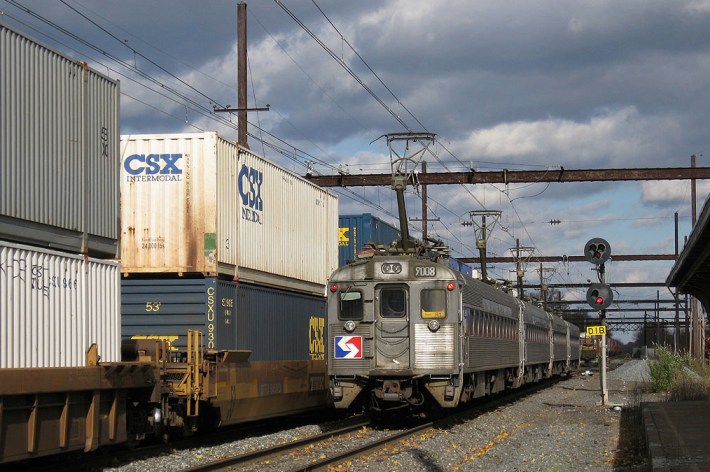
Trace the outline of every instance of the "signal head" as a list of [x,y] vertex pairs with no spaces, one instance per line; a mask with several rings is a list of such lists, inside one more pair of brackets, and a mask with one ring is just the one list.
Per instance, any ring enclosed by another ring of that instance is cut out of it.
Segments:
[[611,304],[613,300],[613,292],[608,284],[595,283],[588,288],[586,298],[588,303],[594,310],[599,311],[608,308]]
[[602,264],[608,260],[611,255],[611,246],[607,241],[601,238],[592,238],[585,246],[584,254],[587,261],[597,265]]

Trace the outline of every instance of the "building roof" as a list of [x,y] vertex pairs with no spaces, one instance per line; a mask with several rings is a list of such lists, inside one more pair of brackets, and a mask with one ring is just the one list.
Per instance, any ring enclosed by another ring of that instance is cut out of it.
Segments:
[[710,307],[710,198],[707,198],[697,222],[675,264],[671,270],[666,280],[666,285],[670,287],[676,287],[679,292],[689,294],[699,299],[706,310]]

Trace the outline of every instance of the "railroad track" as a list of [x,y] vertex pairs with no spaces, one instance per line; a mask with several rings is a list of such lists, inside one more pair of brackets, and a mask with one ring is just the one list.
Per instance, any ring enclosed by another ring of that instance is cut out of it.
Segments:
[[[361,430],[371,424],[369,421],[364,421],[336,430],[309,437],[288,443],[267,448],[250,453],[222,459],[208,463],[188,468],[183,472],[198,472],[215,471],[234,470],[247,465],[272,461],[276,458],[288,456],[291,452],[308,448],[319,443],[348,435]],[[315,470],[308,468],[297,468],[296,470]]]
[[523,397],[548,387],[557,380],[550,380],[510,392],[493,399],[488,398],[470,407],[437,420],[394,431],[381,427],[372,427],[371,422],[362,422],[340,429],[281,445],[233,457],[226,458],[186,469],[185,472],[193,472],[238,470],[248,466],[254,470],[303,471],[325,471],[331,466],[347,463],[351,460],[395,446],[399,447],[409,438],[415,435],[421,435],[436,429],[443,429],[452,424],[469,420],[485,412],[494,410],[503,404],[512,403]]

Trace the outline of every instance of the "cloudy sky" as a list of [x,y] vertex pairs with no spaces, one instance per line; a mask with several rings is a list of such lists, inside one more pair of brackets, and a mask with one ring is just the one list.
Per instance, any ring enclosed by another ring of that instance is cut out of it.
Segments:
[[[710,0],[482,1],[409,1],[261,0],[248,5],[249,107],[271,106],[270,112],[249,114],[251,149],[302,175],[311,160],[316,172],[389,172],[389,158],[382,134],[410,130],[437,133],[438,142],[425,157],[429,171],[514,169],[688,167],[692,153],[703,167],[710,156]],[[236,3],[231,1],[80,1],[0,0],[3,21],[121,81],[122,133],[167,133],[210,130],[236,140],[235,119],[211,113],[213,106],[236,105]],[[461,225],[473,210],[501,210],[500,223],[490,231],[489,254],[509,257],[517,239],[540,255],[581,254],[584,243],[592,237],[606,237],[616,254],[669,254],[674,252],[674,212],[679,214],[681,244],[690,231],[690,182],[626,182],[622,183],[536,184],[429,187],[431,218],[439,218],[428,230],[448,242],[457,257],[476,257],[474,230]],[[372,213],[395,224],[396,201],[390,188],[339,189],[341,214]],[[610,262],[606,278],[613,282],[665,281],[672,263]],[[595,277],[589,263],[549,264],[552,283],[579,283]],[[409,217],[421,218],[421,200],[413,187],[408,196]],[[656,298],[656,288],[618,293],[619,298]],[[511,278],[510,267],[500,263],[489,269],[496,278]],[[698,205],[701,209],[710,187],[698,181]],[[528,266],[528,281],[539,281],[538,266]],[[568,291],[567,299],[585,298],[583,289]],[[420,235],[419,223],[413,223],[414,236]],[[670,298],[667,289],[661,289],[661,298]]]

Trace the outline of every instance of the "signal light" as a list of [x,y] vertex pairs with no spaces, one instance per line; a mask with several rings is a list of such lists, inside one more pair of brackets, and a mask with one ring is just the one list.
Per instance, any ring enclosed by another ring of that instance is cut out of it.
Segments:
[[455,287],[455,284],[453,282],[449,282],[447,286],[447,290],[449,291],[453,291]]
[[605,284],[597,283],[592,285],[588,288],[586,298],[588,303],[593,309],[597,311],[605,309],[610,306],[613,300],[613,293],[609,285]]
[[585,246],[584,254],[587,261],[597,265],[602,264],[610,258],[611,254],[611,248],[609,243],[605,240],[601,238],[592,238]]
[[331,284],[329,287],[330,291],[332,292],[336,292],[338,288],[339,287],[335,284]]

